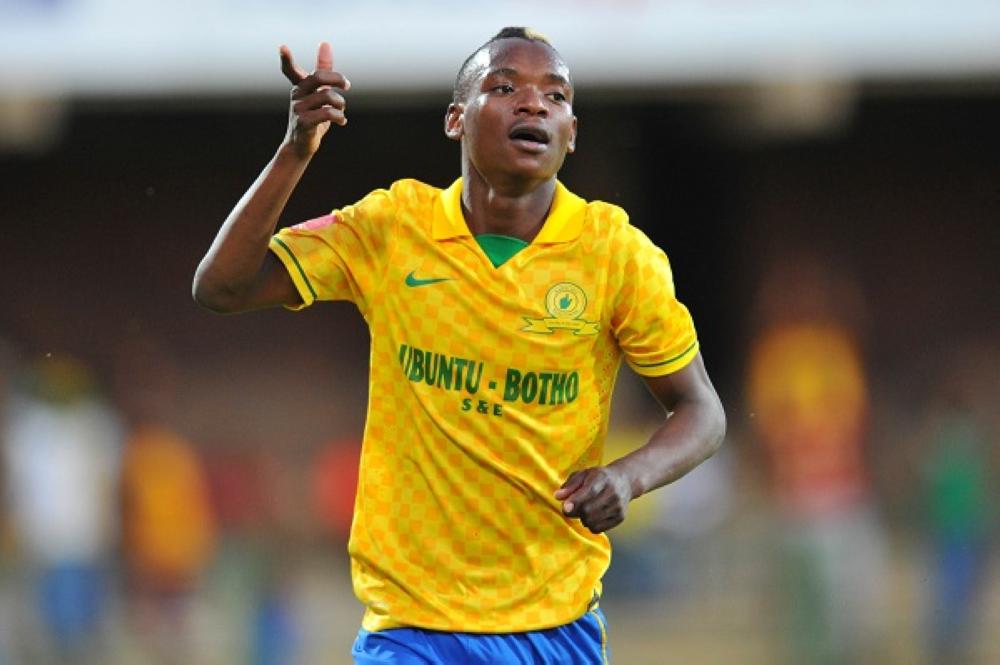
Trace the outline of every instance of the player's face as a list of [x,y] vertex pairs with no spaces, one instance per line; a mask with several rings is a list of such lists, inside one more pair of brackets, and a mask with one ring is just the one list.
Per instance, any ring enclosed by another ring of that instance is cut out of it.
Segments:
[[552,48],[541,43],[515,38],[498,41],[476,56],[481,62],[472,90],[465,102],[451,105],[446,118],[446,132],[449,137],[462,140],[466,155],[476,170],[489,182],[510,178],[533,180],[546,180],[556,175],[568,152],[573,152],[576,134],[576,120],[572,108],[573,92],[568,69]]

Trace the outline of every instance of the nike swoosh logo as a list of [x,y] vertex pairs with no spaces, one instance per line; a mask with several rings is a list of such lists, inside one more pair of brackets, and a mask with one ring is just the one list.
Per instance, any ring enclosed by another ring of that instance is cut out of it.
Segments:
[[414,276],[415,271],[412,271],[406,276],[405,283],[408,287],[416,287],[429,285],[451,280],[451,278],[437,278],[421,279]]

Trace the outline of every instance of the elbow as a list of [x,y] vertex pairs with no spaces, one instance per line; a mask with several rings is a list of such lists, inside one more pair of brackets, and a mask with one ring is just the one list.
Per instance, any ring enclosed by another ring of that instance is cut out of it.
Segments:
[[199,306],[218,314],[227,314],[240,311],[233,294],[207,277],[199,270],[195,275],[192,285],[192,297]]
[[700,411],[700,421],[698,442],[699,464],[711,458],[721,447],[724,441],[727,428],[727,418],[723,407],[716,394],[711,399],[704,402]]
[[706,459],[714,455],[721,447],[724,441],[727,428],[727,418],[723,407],[720,400],[716,397],[713,404],[710,429],[706,444],[707,452]]

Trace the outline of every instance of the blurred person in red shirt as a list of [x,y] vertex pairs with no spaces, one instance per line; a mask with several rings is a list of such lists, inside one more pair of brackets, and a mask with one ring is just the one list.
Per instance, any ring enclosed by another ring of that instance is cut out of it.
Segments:
[[877,657],[882,628],[885,579],[884,537],[874,509],[866,460],[869,396],[865,369],[854,329],[861,313],[861,299],[849,276],[829,269],[823,262],[803,255],[791,255],[774,264],[764,280],[756,303],[761,326],[751,350],[747,390],[755,433],[766,453],[782,528],[781,582],[790,606],[788,630],[794,663],[854,663]]

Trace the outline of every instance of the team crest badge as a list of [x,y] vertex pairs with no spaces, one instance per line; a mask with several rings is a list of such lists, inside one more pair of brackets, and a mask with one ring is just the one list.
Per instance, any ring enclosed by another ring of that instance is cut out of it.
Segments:
[[599,332],[599,323],[588,321],[579,318],[585,310],[587,305],[587,298],[583,289],[573,283],[563,282],[552,286],[547,293],[545,299],[545,307],[551,317],[536,319],[524,317],[528,324],[522,331],[543,334],[551,334],[556,330],[572,330],[577,335],[593,335]]

